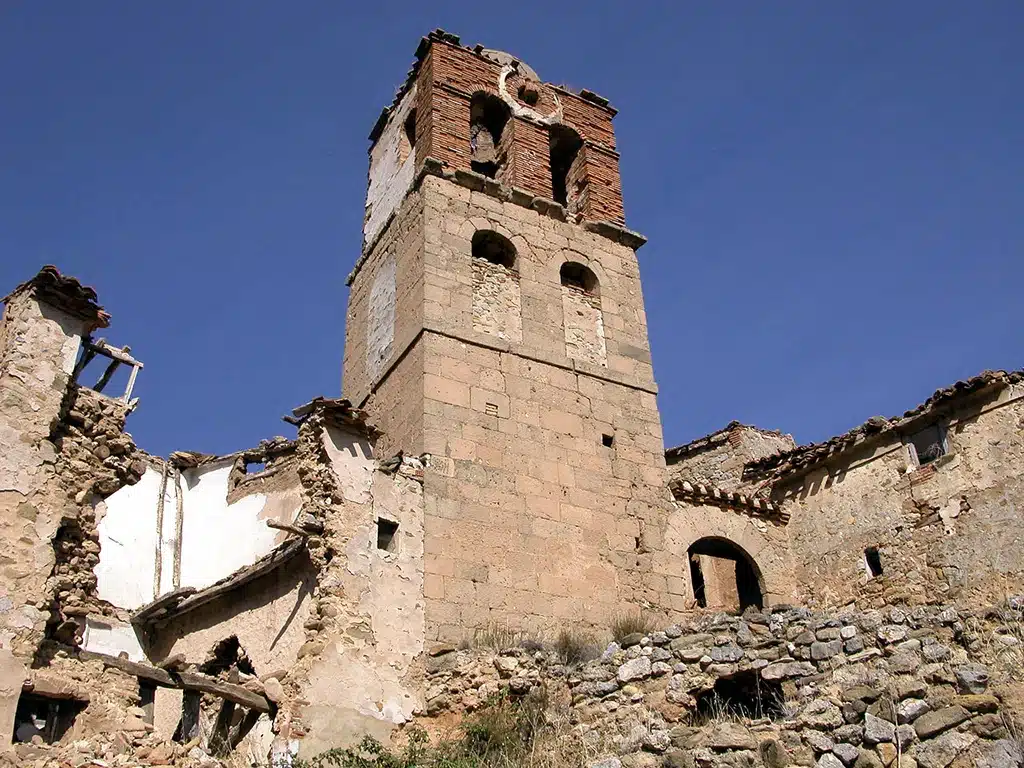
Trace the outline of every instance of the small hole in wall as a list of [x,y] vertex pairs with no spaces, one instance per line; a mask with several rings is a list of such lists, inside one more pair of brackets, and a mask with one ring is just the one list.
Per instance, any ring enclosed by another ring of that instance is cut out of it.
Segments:
[[884,574],[879,551],[877,547],[870,547],[865,550],[865,560],[870,574],[872,578],[880,576]]
[[489,403],[485,403],[485,414],[491,416],[498,416],[498,405],[494,403]]
[[399,527],[398,523],[381,518],[377,519],[377,548],[385,551],[394,552],[397,550],[397,542],[396,535]]
[[613,446],[614,440],[614,436],[610,434],[602,434],[602,445],[609,448]]
[[266,469],[266,464],[263,462],[247,462],[245,465],[245,470],[246,474],[256,474],[261,472]]

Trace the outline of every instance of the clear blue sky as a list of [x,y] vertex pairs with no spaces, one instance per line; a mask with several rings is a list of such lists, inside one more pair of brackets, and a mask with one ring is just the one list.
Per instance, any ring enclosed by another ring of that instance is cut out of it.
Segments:
[[358,255],[367,163],[367,133],[406,73],[419,37],[437,26],[520,56],[548,80],[596,90],[621,110],[617,120],[628,225],[650,237],[640,256],[667,445],[679,444],[735,419],[792,432],[800,442],[826,438],[876,414],[893,415],[917,404],[936,388],[988,368],[1024,366],[1020,294],[1024,278],[1024,2],[1004,1],[829,2],[495,3],[192,0],[75,2],[2,1],[0,7],[0,287],[7,289],[49,262],[95,286],[114,321],[106,337],[131,348],[147,364],[136,390],[142,402],[129,427],[142,447],[163,455],[176,448],[225,453],[292,430],[278,417],[318,394],[338,394],[347,292],[343,280]]

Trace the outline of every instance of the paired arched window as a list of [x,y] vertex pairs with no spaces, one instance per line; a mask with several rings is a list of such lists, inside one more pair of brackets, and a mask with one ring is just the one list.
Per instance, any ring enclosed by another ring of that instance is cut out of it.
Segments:
[[599,281],[595,273],[588,267],[578,262],[569,261],[562,264],[560,274],[566,354],[570,358],[606,366],[606,347],[601,306]]
[[496,96],[478,91],[472,98],[470,104],[470,164],[472,170],[492,178],[496,178],[501,162],[499,151],[500,140],[510,115],[509,107]]
[[512,243],[502,235],[492,230],[478,230],[472,238],[473,326],[476,331],[493,335],[514,342],[522,342],[521,295],[516,250]]

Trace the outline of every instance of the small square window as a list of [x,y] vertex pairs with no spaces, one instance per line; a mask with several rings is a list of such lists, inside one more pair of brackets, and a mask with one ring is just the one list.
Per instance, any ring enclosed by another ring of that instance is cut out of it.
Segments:
[[384,519],[378,517],[377,524],[377,548],[383,550],[394,553],[397,549],[397,540],[396,535],[399,527],[398,523]]
[[870,547],[865,550],[865,561],[869,572],[872,578],[883,575],[883,570],[879,551],[877,547]]
[[605,447],[612,447],[614,442],[614,435],[608,434],[602,434],[602,445]]
[[940,425],[932,425],[910,436],[910,443],[918,465],[923,466],[932,462],[946,454],[947,450],[945,431]]

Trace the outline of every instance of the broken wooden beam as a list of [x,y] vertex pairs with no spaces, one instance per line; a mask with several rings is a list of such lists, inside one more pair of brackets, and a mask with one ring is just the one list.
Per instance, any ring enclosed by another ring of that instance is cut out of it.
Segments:
[[80,650],[78,656],[81,661],[100,661],[107,667],[115,668],[135,677],[153,682],[160,686],[209,693],[236,704],[265,713],[271,711],[273,705],[265,696],[251,691],[240,685],[224,682],[199,673],[182,671],[171,672],[153,666],[106,654]]

